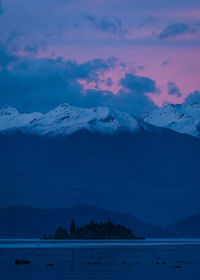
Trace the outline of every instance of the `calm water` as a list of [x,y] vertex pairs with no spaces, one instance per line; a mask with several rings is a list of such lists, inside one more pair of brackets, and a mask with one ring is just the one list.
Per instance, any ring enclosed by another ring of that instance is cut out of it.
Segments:
[[[68,242],[60,241],[18,240],[0,240],[0,279],[23,280],[67,279],[71,280],[102,279],[118,279],[122,280],[136,279],[140,280],[147,279],[171,279],[169,280],[178,279],[200,279],[200,240],[196,239],[186,240],[171,240],[163,239],[139,241],[72,241]],[[18,259],[20,260],[24,259],[28,260],[32,263],[26,264],[16,265],[14,261]]]

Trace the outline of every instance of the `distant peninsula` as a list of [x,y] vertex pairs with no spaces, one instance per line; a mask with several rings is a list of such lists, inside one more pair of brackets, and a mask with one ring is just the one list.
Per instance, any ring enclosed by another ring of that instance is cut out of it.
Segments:
[[100,223],[96,223],[92,221],[88,224],[85,225],[81,227],[76,227],[74,219],[72,219],[69,232],[61,227],[59,227],[53,235],[49,235],[47,236],[45,232],[43,239],[48,240],[68,240],[72,239],[77,240],[83,239],[81,240],[90,240],[95,239],[93,240],[118,239],[145,239],[140,237],[136,237],[131,231],[131,230],[119,224],[116,224],[109,220],[108,222]]

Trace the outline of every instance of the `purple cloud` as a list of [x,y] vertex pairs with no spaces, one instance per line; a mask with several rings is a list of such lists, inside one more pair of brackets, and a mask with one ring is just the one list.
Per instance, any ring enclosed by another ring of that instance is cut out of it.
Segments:
[[197,32],[198,31],[194,28],[191,28],[188,24],[182,23],[176,23],[169,25],[165,28],[164,29],[158,36],[159,39],[167,39],[173,37],[179,36],[180,35],[189,34],[193,34]]
[[[134,74],[127,73],[122,80],[121,78],[119,92],[116,94],[108,90],[101,90],[97,87],[96,89],[85,89],[79,80],[83,80],[87,83],[94,82],[98,85],[101,80],[101,74],[115,67],[116,59],[110,58],[105,60],[101,59],[96,59],[81,63],[61,58],[54,59],[46,58],[31,58],[21,57],[10,54],[2,48],[0,54],[0,60],[2,68],[0,68],[0,90],[2,94],[0,96],[0,107],[10,105],[18,108],[23,111],[47,111],[55,106],[65,102],[75,105],[87,107],[94,106],[106,106],[113,107],[136,114],[151,110],[156,107],[152,100],[145,93],[157,93],[156,82],[147,77],[141,77]],[[105,81],[108,87],[113,85],[112,77],[108,77]]]
[[116,17],[112,17],[104,16],[99,18],[91,15],[86,15],[85,18],[85,20],[89,22],[94,28],[103,32],[106,32],[114,35],[121,36],[125,35],[127,33],[127,29],[123,27],[122,20]]
[[182,95],[179,88],[178,88],[174,82],[168,82],[168,91],[169,95],[172,95],[178,97],[179,99]]
[[125,76],[120,82],[123,87],[129,89],[129,90],[134,92],[149,93],[154,93],[158,92],[158,89],[156,87],[156,82],[149,78],[145,77],[143,77],[131,74],[126,74]]

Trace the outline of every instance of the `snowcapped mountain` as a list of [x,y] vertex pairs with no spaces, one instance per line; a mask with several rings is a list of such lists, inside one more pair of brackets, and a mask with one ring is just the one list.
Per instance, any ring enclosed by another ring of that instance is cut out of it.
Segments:
[[[116,110],[101,107],[86,109],[77,108],[64,104],[45,114],[37,113],[23,114],[12,108],[5,108],[0,111],[0,184],[1,189],[0,206],[27,205],[43,208],[65,208],[80,204],[94,205],[112,210],[119,209],[124,212],[131,213],[141,219],[154,223],[165,224],[188,215],[193,215],[200,212],[199,195],[200,197],[199,175],[200,142],[198,138],[175,132],[169,129],[152,126],[129,115]],[[178,118],[173,110],[173,106],[169,106],[169,120],[173,122],[170,117],[174,116],[174,120],[179,124]],[[196,107],[193,104],[191,116]],[[163,123],[166,118],[161,114]],[[198,116],[198,107],[195,112]],[[63,135],[67,135],[68,137],[59,137]],[[180,119],[182,115],[177,113]]]
[[184,103],[180,105],[176,105],[170,104],[163,107],[155,110],[150,113],[149,115],[145,116],[144,121],[152,125],[162,127],[168,128],[180,133],[191,135],[200,138],[200,102],[197,102],[193,103]]
[[11,129],[15,129],[25,127],[29,125],[33,120],[39,120],[42,116],[44,114],[40,113],[35,113],[27,114],[21,113],[14,108],[10,107],[6,107],[1,110],[0,111],[0,131],[3,131]]
[[139,127],[138,121],[132,116],[128,114],[112,109],[105,107],[97,107],[88,109],[75,107],[71,106],[67,104],[61,104],[61,105],[52,110],[46,114],[38,113],[25,114],[20,112],[13,108],[9,107],[0,110],[0,131],[21,130],[28,133],[39,135],[46,135],[50,136],[63,135],[69,135],[73,133],[82,129],[85,129],[91,132],[97,132],[105,134],[112,134],[121,131],[127,131],[131,132],[136,131]]
[[148,130],[148,126],[146,127],[145,123],[155,126],[167,128],[177,132],[194,136],[200,138],[200,103],[195,103],[176,105],[170,104],[153,111],[144,117],[144,123],[142,123],[133,116],[129,114],[121,112],[115,109],[104,107],[82,108],[71,106],[68,104],[62,104],[54,109],[45,114],[36,112],[28,114],[22,113],[11,107],[7,107],[0,110],[0,132],[18,131],[22,131],[26,133],[43,136],[71,135],[72,134],[83,129],[92,132],[97,132],[103,134],[114,134],[121,131],[126,132],[137,132],[141,126]]

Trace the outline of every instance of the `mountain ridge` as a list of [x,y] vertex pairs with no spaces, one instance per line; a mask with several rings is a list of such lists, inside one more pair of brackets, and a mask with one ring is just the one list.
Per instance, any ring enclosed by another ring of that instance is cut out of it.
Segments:
[[[11,131],[5,130],[0,132],[0,177],[1,187],[0,206],[8,206],[22,204],[39,207],[68,207],[79,204],[92,204],[115,211],[120,206],[120,211],[132,213],[142,220],[165,225],[178,219],[200,212],[198,197],[200,193],[199,186],[199,173],[200,143],[198,138],[169,129],[151,125],[126,114],[104,108],[80,109],[75,108],[75,115],[79,120],[78,124],[83,124],[77,130],[70,134],[60,133],[60,119],[72,109],[70,105],[64,105],[50,113],[54,115],[50,120],[48,129],[58,129],[58,134],[45,132],[41,134],[31,133],[25,129],[12,128]],[[3,118],[12,117],[17,111],[9,108],[3,112]],[[124,126],[122,120],[132,124],[133,131],[120,129]],[[122,126],[113,126],[113,119],[119,119]],[[97,120],[98,130],[94,128],[93,120]],[[70,114],[72,121],[76,120],[73,114]],[[83,113],[85,122],[80,122]],[[30,115],[40,119],[40,115]],[[38,119],[31,124],[36,122],[38,128]],[[90,124],[88,129],[87,124],[92,120]],[[61,130],[65,128],[65,122]],[[159,208],[159,215],[156,214]],[[2,120],[0,116],[0,125]]]
[[144,121],[152,125],[161,127],[168,128],[177,132],[190,135],[195,137],[200,138],[200,102],[191,102],[193,103],[173,104],[169,104],[158,109],[156,109],[151,112],[144,117]]
[[192,102],[194,103],[173,104],[169,104],[154,110],[148,114],[145,114],[138,118],[137,118],[131,114],[122,112],[116,109],[107,107],[99,107],[83,108],[72,106],[66,103],[61,104],[47,113],[34,112],[29,114],[21,113],[16,109],[11,107],[6,107],[0,110],[0,133],[10,133],[14,131],[20,131],[24,133],[43,136],[53,137],[73,134],[83,129],[96,133],[107,134],[113,134],[123,132],[137,133],[141,127],[148,129],[148,125],[166,128],[183,134],[187,134],[195,137],[200,138],[200,102]]
[[45,114],[41,113],[33,113],[29,114],[21,113],[14,108],[8,107],[0,110],[0,132],[8,132],[13,130],[17,130],[26,133],[44,136],[70,135],[82,129],[85,129],[91,132],[98,132],[104,134],[110,134],[117,133],[121,131],[126,131],[133,132],[139,130],[139,124],[136,118],[129,114],[121,112],[115,109],[104,107],[82,108],[71,106],[65,103],[58,106]]

